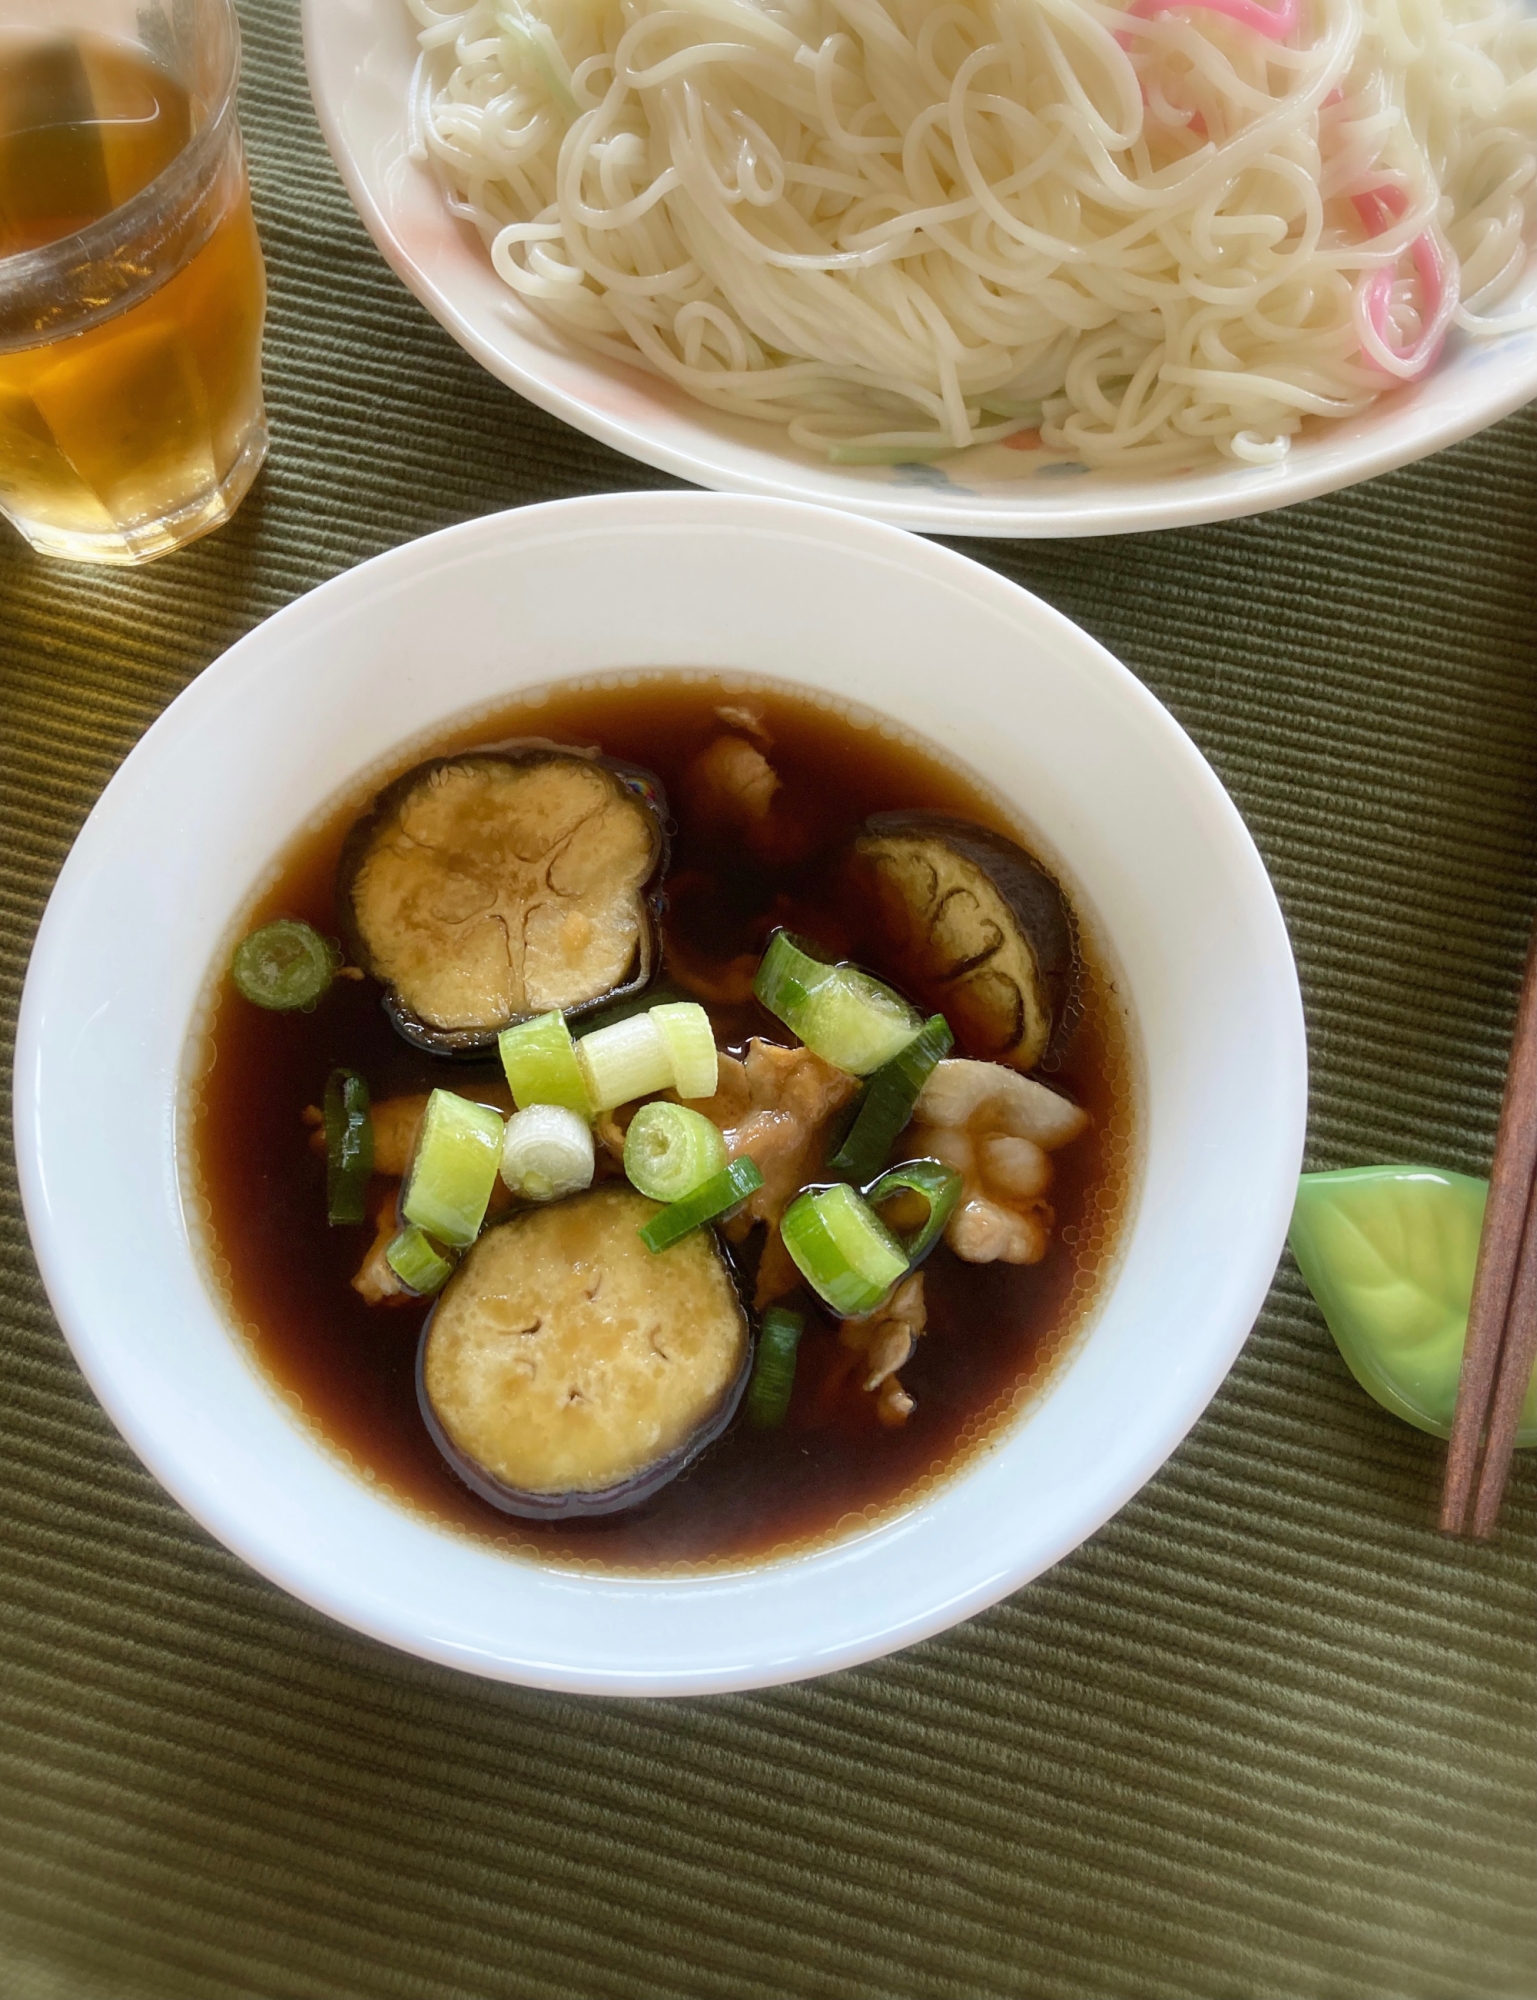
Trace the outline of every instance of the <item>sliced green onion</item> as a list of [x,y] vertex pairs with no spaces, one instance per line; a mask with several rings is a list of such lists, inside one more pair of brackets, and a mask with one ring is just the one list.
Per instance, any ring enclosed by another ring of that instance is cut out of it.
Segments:
[[667,1101],[654,1101],[642,1106],[631,1122],[626,1135],[622,1164],[629,1179],[640,1192],[662,1202],[678,1202],[722,1172],[727,1163],[726,1143],[718,1127],[700,1113]]
[[742,1156],[689,1195],[665,1208],[637,1231],[643,1241],[654,1254],[668,1247],[696,1228],[722,1218],[763,1185],[762,1175],[750,1157]]
[[305,921],[281,918],[248,935],[235,950],[230,971],[238,991],[252,1003],[273,1011],[290,1011],[312,1006],[334,982],[338,960],[334,947]]
[[672,1081],[672,1065],[664,1036],[649,1012],[629,1017],[583,1036],[575,1044],[576,1055],[594,1112],[602,1112],[669,1087]]
[[910,1121],[916,1101],[932,1071],[954,1046],[954,1037],[943,1015],[931,1016],[920,1033],[869,1079],[852,1125],[827,1163],[830,1174],[862,1185],[880,1170],[897,1138]]
[[612,1021],[583,1035],[573,1046],[575,1064],[593,1112],[600,1112],[671,1087],[683,1098],[712,1097],[718,1084],[718,1055],[708,1015],[697,1002],[666,1002]]
[[851,1074],[866,1075],[884,1065],[917,1036],[923,1026],[921,1017],[889,987],[850,964],[829,964],[810,955],[784,930],[772,935],[754,982],[754,995],[816,1054]]
[[369,1092],[363,1079],[351,1070],[337,1068],[330,1073],[323,1096],[323,1116],[327,1150],[327,1214],[330,1225],[356,1224],[365,1221],[367,1186],[373,1170],[373,1136]]
[[650,1017],[660,1032],[667,1049],[671,1066],[673,1091],[682,1099],[711,1098],[718,1088],[718,1053],[708,1013],[696,1001],[658,1004],[650,1009]]
[[586,1117],[566,1106],[536,1102],[514,1113],[505,1125],[499,1172],[505,1184],[514,1192],[536,1201],[555,1200],[591,1186],[595,1170],[595,1152],[591,1128]]
[[501,1032],[497,1042],[503,1066],[516,1105],[521,1109],[534,1105],[558,1105],[587,1117],[591,1116],[586,1088],[567,1023],[560,1011],[552,1011],[519,1023]]
[[807,952],[789,932],[781,928],[772,933],[754,979],[754,995],[763,1006],[796,1032],[796,1022],[804,1013],[812,995],[829,977],[833,969],[829,963]]
[[844,1182],[828,1188],[804,1190],[784,1212],[780,1230],[788,1253],[811,1287],[841,1317],[857,1317],[871,1312],[909,1268],[909,1260],[898,1240],[858,1192]]
[[776,1306],[764,1315],[758,1336],[754,1367],[746,1398],[746,1413],[749,1424],[756,1429],[778,1429],[787,1414],[794,1382],[797,1350],[805,1322],[802,1314]]
[[864,1199],[873,1207],[902,1191],[916,1192],[928,1202],[929,1212],[925,1224],[909,1239],[902,1239],[909,1270],[920,1264],[937,1242],[962,1192],[962,1175],[956,1170],[935,1159],[920,1159],[906,1162],[889,1170],[864,1189]]
[[923,1018],[888,986],[853,967],[840,965],[834,969],[834,976],[812,996],[798,1032],[807,1046],[837,1067],[855,1075],[867,1075],[885,1065],[921,1032]]
[[442,1253],[423,1230],[410,1223],[395,1236],[385,1250],[386,1261],[407,1289],[421,1297],[438,1292],[454,1269],[453,1260]]
[[441,1087],[430,1094],[406,1182],[400,1210],[406,1221],[415,1223],[445,1245],[463,1247],[476,1240],[500,1166],[503,1142],[503,1120],[495,1110],[468,1101]]

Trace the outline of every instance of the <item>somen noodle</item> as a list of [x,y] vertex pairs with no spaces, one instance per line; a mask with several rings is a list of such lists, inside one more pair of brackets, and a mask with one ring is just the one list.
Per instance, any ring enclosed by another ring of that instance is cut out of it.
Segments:
[[1085,0],[472,0],[468,6],[409,0],[423,47],[412,98],[413,149],[437,164],[457,209],[480,228],[504,282],[572,340],[665,377],[714,407],[783,424],[794,442],[843,463],[902,462],[1037,430],[1044,445],[1102,467],[1169,467],[1209,451],[1256,464],[1279,460],[1306,418],[1344,418],[1432,365],[1451,328],[1492,333],[1532,317],[1492,318],[1528,266],[1537,168],[1537,23],[1510,0],[1142,0],[1125,9]]

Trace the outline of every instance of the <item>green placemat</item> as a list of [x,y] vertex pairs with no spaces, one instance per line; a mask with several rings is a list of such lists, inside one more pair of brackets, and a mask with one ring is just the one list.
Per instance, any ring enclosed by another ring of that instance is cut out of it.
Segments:
[[[1041,2000],[1521,1995],[1533,1990],[1530,1726],[1532,1467],[1526,1454],[1495,1546],[1450,1545],[1429,1526],[1442,1451],[1369,1405],[1347,1375],[1289,1260],[1235,1373],[1171,1465],[1083,1550],[993,1613],[882,1664],[787,1691],[675,1704],[573,1701],[475,1682],[391,1653],[294,1604],[207,1541],[141,1470],[83,1387],[37,1285],[9,1169],[4,1185],[0,1678],[0,1994],[9,2000],[228,1995],[573,1996],[1041,1996]],[[1537,710],[1532,647],[1537,410],[1428,463],[1286,514],[1129,541],[970,545],[968,552],[1035,589],[1106,641],[1179,715],[1230,787],[1274,873],[1300,959],[1313,1054],[1311,1165],[1405,1158],[1486,1171],[1537,866]],[[292,0],[248,7],[247,127],[270,277],[271,463],[232,529],[142,573],[67,570],[0,543],[2,994],[10,1025],[34,926],[73,834],[123,754],[170,698],[234,638],[307,587],[380,549],[475,513],[559,495],[669,483],[547,419],[481,373],[397,286],[353,219],[309,114]]]

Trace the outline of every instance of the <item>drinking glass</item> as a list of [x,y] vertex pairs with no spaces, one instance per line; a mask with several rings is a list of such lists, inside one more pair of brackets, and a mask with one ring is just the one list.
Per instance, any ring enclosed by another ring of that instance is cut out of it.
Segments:
[[41,553],[94,563],[142,563],[179,547],[229,519],[261,466],[267,445],[260,370],[265,284],[235,106],[240,34],[229,0],[0,0],[0,509]]

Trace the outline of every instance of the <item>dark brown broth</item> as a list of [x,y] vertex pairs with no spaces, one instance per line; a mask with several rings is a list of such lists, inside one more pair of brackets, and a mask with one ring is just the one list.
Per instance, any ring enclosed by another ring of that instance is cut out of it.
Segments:
[[[373,984],[340,979],[312,1014],[274,1015],[244,1003],[225,979],[218,988],[192,1122],[193,1171],[208,1205],[212,1260],[230,1309],[266,1370],[325,1440],[372,1483],[435,1520],[510,1550],[631,1571],[759,1558],[877,1518],[954,1468],[988,1436],[1043,1374],[1081,1319],[1112,1254],[1129,1177],[1130,1070],[1123,1027],[1104,973],[1086,954],[1079,1016],[1051,1079],[1094,1114],[1092,1131],[1056,1156],[1057,1234],[1045,1262],[1032,1268],[963,1265],[941,1246],[927,1265],[928,1332],[901,1377],[917,1408],[903,1428],[882,1428],[830,1321],[809,1320],[790,1415],[781,1431],[760,1434],[739,1421],[696,1465],[637,1512],[594,1523],[539,1524],[509,1518],[468,1492],[435,1451],[417,1409],[414,1360],[426,1305],[368,1307],[349,1286],[372,1230],[326,1227],[323,1161],[311,1150],[303,1117],[336,1064],[360,1070],[376,1098],[498,1075],[421,1055],[391,1031]],[[527,735],[591,746],[651,768],[664,781],[677,825],[669,881],[684,884],[690,946],[722,958],[760,945],[770,915],[837,951],[849,941],[825,859],[867,813],[904,808],[957,813],[1019,835],[984,793],[927,751],[782,691],[658,675],[638,686],[562,689],[537,706],[518,703],[401,760]],[[691,758],[720,731],[716,703],[749,700],[773,736],[772,759],[790,794],[818,826],[818,856],[777,873],[691,831],[682,776]],[[284,913],[337,932],[332,882],[341,841],[366,800],[357,798],[289,849],[273,887],[248,914],[251,927]],[[711,1010],[723,1040],[785,1031],[752,1007]]]

